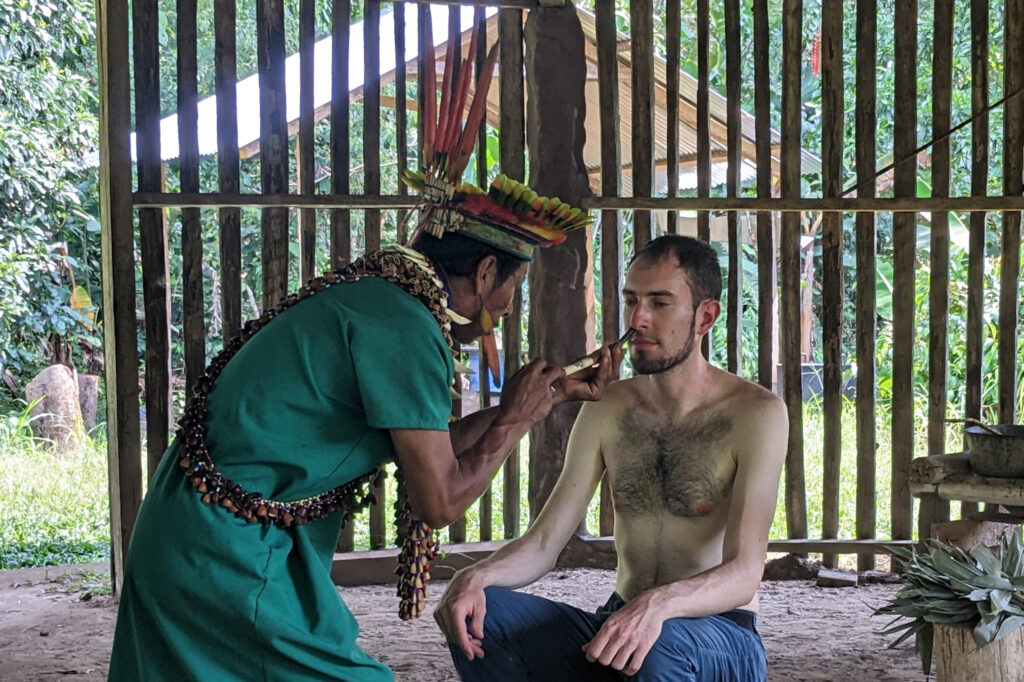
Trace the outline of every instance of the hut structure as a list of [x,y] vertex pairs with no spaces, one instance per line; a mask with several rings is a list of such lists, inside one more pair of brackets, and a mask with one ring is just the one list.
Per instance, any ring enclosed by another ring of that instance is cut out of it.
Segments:
[[[644,244],[656,233],[655,211],[667,211],[663,230],[679,232],[678,210],[694,211],[697,235],[710,238],[713,213],[724,215],[727,258],[727,368],[741,371],[743,306],[757,311],[756,381],[772,386],[776,329],[783,395],[789,408],[790,432],[783,493],[788,539],[771,541],[771,551],[820,552],[833,565],[837,554],[857,554],[864,570],[885,546],[913,542],[914,494],[921,495],[920,535],[929,535],[932,522],[949,518],[949,499],[961,500],[964,515],[985,503],[1024,505],[1021,491],[1007,486],[923,486],[910,480],[912,458],[959,449],[946,441],[946,418],[982,418],[983,388],[993,394],[996,420],[1014,423],[1019,388],[1019,295],[1024,149],[1024,1],[1006,0],[1003,7],[1002,98],[990,94],[989,0],[970,1],[971,43],[970,194],[951,197],[951,121],[954,1],[938,0],[926,17],[915,0],[895,2],[895,16],[885,16],[873,0],[822,3],[820,24],[821,150],[802,149],[804,36],[820,27],[804,27],[802,0],[782,0],[782,34],[771,36],[768,0],[724,1],[725,94],[710,90],[708,0],[698,0],[687,25],[696,27],[697,77],[681,76],[679,30],[667,30],[664,59],[656,56],[654,0],[629,1],[628,37],[617,29],[616,2],[597,0],[591,15],[562,0],[496,0],[483,18],[501,43],[499,74],[487,118],[499,130],[501,172],[599,213],[601,297],[593,301],[591,233],[574,234],[564,248],[539,254],[529,274],[529,333],[520,340],[521,299],[504,326],[505,362],[514,371],[524,340],[533,354],[564,363],[621,334],[619,287],[628,248]],[[329,76],[318,68],[314,0],[298,0],[297,116],[285,48],[285,0],[257,0],[259,140],[243,133],[236,65],[234,0],[215,0],[216,134],[209,137],[198,94],[196,0],[178,0],[176,133],[180,191],[166,192],[161,178],[166,136],[161,135],[158,0],[98,0],[101,134],[100,164],[114,585],[141,498],[144,469],[152,471],[167,445],[172,419],[166,208],[180,209],[183,229],[185,366],[189,387],[201,378],[206,362],[200,221],[216,212],[219,228],[224,338],[241,327],[240,207],[261,208],[263,305],[272,304],[299,283],[289,280],[289,209],[298,209],[301,277],[312,275],[317,211],[329,213],[330,262],[340,266],[352,257],[352,212],[365,212],[362,249],[381,245],[381,211],[412,209],[412,197],[381,192],[381,106],[395,106],[397,139],[410,139],[408,83],[428,77],[422,55],[438,46],[438,23],[461,37],[470,0],[362,2],[363,192],[350,191],[350,102],[358,78],[347,59],[355,40],[350,0],[333,0]],[[820,334],[823,352],[824,470],[821,527],[808,527],[801,380],[801,216],[821,214]],[[891,426],[890,531],[880,538],[877,504],[877,217],[892,214]],[[969,213],[966,404],[948,404],[949,360],[950,212]],[[575,410],[562,405],[530,435],[529,499],[537,510],[554,484]],[[916,338],[917,215],[929,214],[928,338]],[[1002,268],[997,313],[983,307],[986,215],[997,214]],[[856,362],[856,462],[842,460],[842,366]],[[896,97],[891,117],[877,108],[878,32],[891,26]],[[145,323],[146,457],[140,430],[135,281],[136,253],[141,261]],[[743,213],[756,215],[757,297],[742,301]],[[856,537],[838,537],[840,469],[856,465]],[[314,191],[314,124],[319,116],[330,120],[330,192]],[[519,534],[518,456],[506,464],[502,494],[505,538]],[[342,552],[345,574],[387,579],[393,565],[375,553]],[[239,192],[239,155],[259,146],[262,193]],[[607,562],[614,553],[607,540],[582,540],[567,561],[579,565]],[[918,346],[928,346],[927,408],[915,411],[913,365]],[[983,326],[996,326],[995,382],[983,383]],[[199,158],[217,152],[218,191],[200,191]],[[919,89],[919,34],[928,35],[933,63],[931,84]],[[769,55],[772,42],[781,44],[782,93],[772,93]],[[383,507],[370,511],[371,546],[385,547]],[[930,159],[931,196],[918,196],[918,158]],[[854,167],[844,172],[844,132],[855,127]],[[480,538],[491,541],[490,493],[482,501]],[[801,179],[820,155],[820,189],[806,189]],[[679,0],[664,0],[666,26],[682,23]],[[602,491],[600,536],[611,533],[611,507]],[[877,130],[892,125],[894,148],[877,149]],[[994,133],[1001,139],[999,177],[991,176]],[[874,196],[882,173],[892,177],[892,196]],[[780,94],[780,133],[771,130],[772,101]],[[754,60],[753,83],[741,82],[743,59]],[[753,95],[753,117],[740,107],[745,86]],[[1001,129],[990,130],[987,111],[1002,110]],[[295,133],[298,158],[290,175],[289,136]],[[855,336],[854,358],[843,357],[843,337]],[[381,83],[394,79],[394,101],[385,101]],[[712,196],[714,180],[724,173],[725,196]],[[844,282],[845,262],[855,262],[856,282]],[[464,523],[449,530],[454,543],[466,538]],[[756,194],[742,195],[743,178],[753,178]],[[487,178],[485,155],[478,154],[478,178]],[[692,176],[696,196],[678,196]],[[741,41],[743,25],[753,27],[751,43]],[[917,433],[926,434],[926,452],[914,445]],[[602,310],[600,331],[594,328],[594,305]],[[494,548],[484,542],[465,554]],[[389,21],[393,40],[381,37]],[[133,180],[132,129],[137,177]]]

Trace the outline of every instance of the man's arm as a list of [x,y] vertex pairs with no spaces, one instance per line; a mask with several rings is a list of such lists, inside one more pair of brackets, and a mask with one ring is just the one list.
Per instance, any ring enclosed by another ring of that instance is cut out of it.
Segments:
[[650,589],[631,601],[608,620],[593,640],[584,647],[588,658],[631,675],[636,673],[659,635],[664,621],[676,617],[701,617],[721,613],[747,604],[753,600],[763,572],[768,537],[775,508],[780,475],[787,447],[788,422],[784,403],[775,397],[759,399],[739,426],[744,432],[738,433],[737,466],[723,547],[723,559],[720,565],[689,578]]
[[[481,644],[486,603],[483,589],[490,586],[514,588],[535,582],[552,568],[560,552],[585,515],[587,507],[604,471],[603,459],[601,455],[599,425],[607,420],[599,416],[609,410],[610,398],[601,404],[584,404],[571,432],[563,468],[551,495],[534,523],[523,536],[507,544],[486,559],[459,572],[453,579],[435,611],[435,617],[448,639],[461,647],[469,660],[483,655]],[[465,624],[467,616],[471,621],[468,631]]]

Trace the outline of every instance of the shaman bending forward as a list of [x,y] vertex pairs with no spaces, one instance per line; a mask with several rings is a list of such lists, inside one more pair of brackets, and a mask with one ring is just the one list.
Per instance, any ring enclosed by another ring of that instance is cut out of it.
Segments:
[[[708,245],[686,237],[663,236],[642,247],[628,272],[624,291],[625,319],[636,332],[629,351],[636,377],[609,385],[601,402],[585,404],[573,428],[562,473],[545,507],[525,535],[455,577],[434,614],[447,637],[462,680],[615,680],[619,679],[741,682],[765,680],[767,663],[756,627],[757,595],[786,447],[787,419],[783,402],[763,388],[709,365],[698,350],[720,311],[721,277],[716,254]],[[616,592],[595,614],[509,589],[531,584],[552,568],[559,553],[578,526],[605,471],[609,476],[615,509],[614,539],[618,555]]]

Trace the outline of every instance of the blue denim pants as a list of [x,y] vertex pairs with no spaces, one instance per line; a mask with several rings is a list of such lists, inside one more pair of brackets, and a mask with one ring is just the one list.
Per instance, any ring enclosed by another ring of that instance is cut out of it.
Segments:
[[484,658],[469,661],[457,646],[449,644],[457,671],[464,682],[568,681],[573,680],[619,682],[623,680],[697,682],[764,682],[767,675],[765,653],[756,625],[756,614],[739,609],[702,618],[674,618],[664,622],[661,634],[636,675],[629,677],[609,667],[587,661],[581,647],[593,638],[607,619],[626,603],[615,593],[606,604],[593,613],[540,597],[491,586],[485,590],[487,601],[483,640]]

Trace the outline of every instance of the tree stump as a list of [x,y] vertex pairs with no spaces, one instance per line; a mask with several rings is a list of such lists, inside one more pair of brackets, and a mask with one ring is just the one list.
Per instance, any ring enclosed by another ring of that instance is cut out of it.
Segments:
[[98,397],[99,376],[94,374],[88,374],[80,373],[78,377],[79,399],[79,403],[81,410],[83,425],[86,431],[90,431],[95,427],[97,415]]
[[26,400],[31,404],[38,400],[31,413],[35,418],[32,423],[33,430],[38,437],[49,441],[56,452],[65,452],[77,447],[81,433],[82,416],[79,401],[79,387],[73,371],[65,365],[58,364],[44,368],[26,387]]
[[977,650],[972,627],[951,626],[936,624],[934,628],[934,642],[933,657],[936,667],[937,682],[1024,682],[1024,628],[1019,628],[1003,638]]

